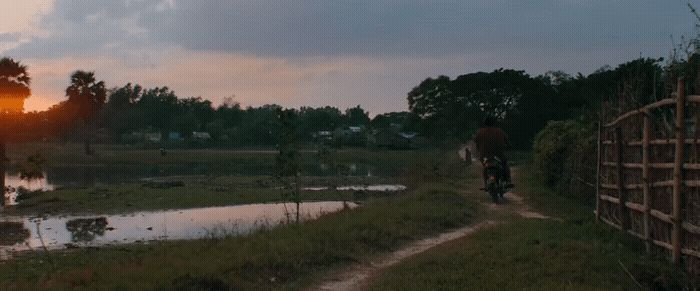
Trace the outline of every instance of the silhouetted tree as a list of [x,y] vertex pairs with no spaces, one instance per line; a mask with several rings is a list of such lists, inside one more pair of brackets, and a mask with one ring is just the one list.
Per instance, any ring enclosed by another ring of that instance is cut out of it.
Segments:
[[66,90],[66,95],[68,98],[68,104],[76,108],[77,117],[83,121],[85,128],[85,134],[84,138],[85,150],[85,155],[91,155],[92,151],[90,145],[90,141],[92,134],[92,125],[93,117],[101,110],[105,103],[106,97],[106,91],[104,81],[96,81],[94,72],[76,71],[71,76],[71,85]]
[[[27,71],[27,67],[10,58],[2,58],[0,61],[0,98],[7,98],[24,102],[22,101],[31,95],[30,87],[31,79]],[[9,133],[17,128],[11,125],[17,124],[18,120],[18,116],[21,112],[21,108],[4,108],[0,108],[0,193],[2,197],[1,202],[3,206],[7,203],[4,198],[6,192],[5,177],[6,165],[9,161],[6,154],[6,143]]]

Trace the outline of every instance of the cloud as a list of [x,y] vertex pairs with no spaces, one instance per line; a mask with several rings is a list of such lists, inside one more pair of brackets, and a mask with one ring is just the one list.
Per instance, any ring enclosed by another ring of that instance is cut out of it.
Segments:
[[103,1],[81,0],[32,0],[26,3],[52,3],[22,17],[21,24],[7,30],[0,19],[0,52],[26,62],[34,78],[34,109],[62,99],[70,72],[77,69],[94,70],[113,87],[133,81],[148,86],[171,86],[181,96],[200,96],[217,101],[232,94],[245,105],[276,103],[289,106],[312,105],[332,105],[346,107],[361,104],[374,112],[406,109],[405,93],[424,78],[444,74],[453,76],[481,70],[488,71],[502,67],[526,70],[533,75],[560,68],[571,73],[588,73],[605,64],[614,65],[641,56],[666,56],[672,45],[669,36],[694,35],[693,18],[683,1],[592,0],[588,1],[556,0],[511,1],[499,0],[364,0],[342,1],[312,0],[281,1],[265,0],[123,0]]
[[122,48],[153,46],[172,46],[195,50],[229,52],[277,57],[316,56],[444,56],[476,51],[484,52],[499,48],[511,48],[511,52],[522,50],[574,51],[603,47],[613,48],[630,45],[643,47],[661,42],[670,44],[670,34],[691,34],[693,18],[684,2],[648,1],[625,0],[621,1],[596,0],[586,1],[545,0],[521,1],[451,0],[429,1],[380,0],[331,1],[321,0],[278,1],[268,0],[177,0],[157,1],[135,0],[96,1],[82,0],[57,0],[52,13],[41,19],[40,28],[52,31],[51,36],[44,38],[37,37],[31,43],[13,52],[30,56],[60,56],[83,53],[114,54]]

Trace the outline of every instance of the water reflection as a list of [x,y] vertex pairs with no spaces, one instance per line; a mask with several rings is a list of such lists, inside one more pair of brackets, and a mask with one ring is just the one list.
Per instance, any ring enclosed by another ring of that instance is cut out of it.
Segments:
[[[205,175],[214,174],[218,176],[225,175],[274,175],[273,167],[265,165],[239,165],[231,165],[221,166],[190,163],[189,164],[148,166],[134,165],[86,166],[54,166],[46,167],[44,171],[34,179],[29,181],[21,179],[19,172],[10,171],[6,173],[6,185],[16,188],[21,186],[31,191],[42,190],[53,190],[59,187],[93,187],[99,185],[104,185],[128,183],[150,178],[159,177]],[[384,168],[362,164],[347,164],[336,172],[331,169],[325,164],[311,164],[303,166],[302,175],[309,176],[330,176],[339,174],[345,176],[392,176],[397,170],[389,167]]]
[[[336,189],[339,191],[358,191],[381,192],[390,192],[403,191],[407,189],[407,187],[403,185],[383,184],[378,184],[376,185],[361,185],[339,186]],[[323,186],[321,187],[306,187],[302,190],[311,191],[322,191],[329,190],[332,188]]]
[[[97,217],[72,216],[40,218],[0,217],[0,227],[4,224],[12,225],[15,234],[21,229],[22,236],[14,236],[15,239],[0,245],[0,254],[41,248],[56,249],[77,246],[99,246],[159,240],[178,240],[246,234],[257,229],[274,226],[287,222],[290,217],[295,217],[295,204],[275,203],[273,204],[258,204],[149,212],[142,212],[123,215],[113,215]],[[300,204],[300,217],[305,220],[314,219],[324,214],[335,212],[347,208],[358,207],[353,203],[332,201],[330,202],[306,202]],[[4,234],[0,228],[0,236]]]
[[30,237],[30,231],[25,227],[23,222],[4,221],[6,222],[0,222],[0,246],[11,246],[16,244],[21,243]]
[[66,229],[70,232],[71,236],[71,241],[76,242],[89,242],[94,240],[98,236],[104,236],[108,224],[106,217],[99,217],[97,218],[82,218],[70,220],[66,222]]

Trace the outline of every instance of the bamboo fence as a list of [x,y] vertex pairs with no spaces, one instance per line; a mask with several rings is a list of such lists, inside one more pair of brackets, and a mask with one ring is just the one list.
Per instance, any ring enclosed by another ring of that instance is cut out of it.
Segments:
[[681,79],[678,83],[676,92],[670,97],[622,114],[612,121],[599,127],[598,150],[596,219],[607,223],[644,241],[648,252],[659,251],[669,254],[674,264],[679,265],[684,261],[693,263],[687,265],[700,266],[700,95],[685,95],[685,82]]

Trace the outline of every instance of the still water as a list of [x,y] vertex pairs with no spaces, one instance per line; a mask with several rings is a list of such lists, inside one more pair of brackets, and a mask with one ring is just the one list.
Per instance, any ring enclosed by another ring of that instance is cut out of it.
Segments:
[[[93,187],[99,185],[109,185],[134,182],[150,178],[161,177],[205,175],[241,175],[245,176],[258,175],[274,175],[274,170],[269,166],[263,165],[259,167],[248,165],[240,169],[233,166],[220,167],[191,163],[193,164],[146,166],[129,165],[117,166],[55,166],[47,167],[43,177],[29,182],[21,180],[16,172],[7,172],[6,185],[16,188],[21,186],[31,190],[52,190],[58,187]],[[341,173],[346,176],[390,176],[397,173],[397,169],[358,164],[351,164]],[[322,164],[306,165],[301,175],[310,176],[321,176],[336,175],[326,165]]]
[[[296,219],[296,205],[292,203],[272,203],[270,204],[254,204],[233,206],[147,212],[142,212],[120,215],[92,216],[67,216],[40,218],[20,217],[0,217],[0,259],[6,259],[12,256],[12,252],[43,249],[44,245],[47,249],[58,249],[72,247],[102,246],[165,240],[182,240],[220,237],[234,235],[243,235],[262,228],[275,226]],[[356,208],[358,204],[346,202],[331,201],[329,202],[305,202],[300,204],[300,217],[304,220],[315,219],[322,215],[348,208]]]

